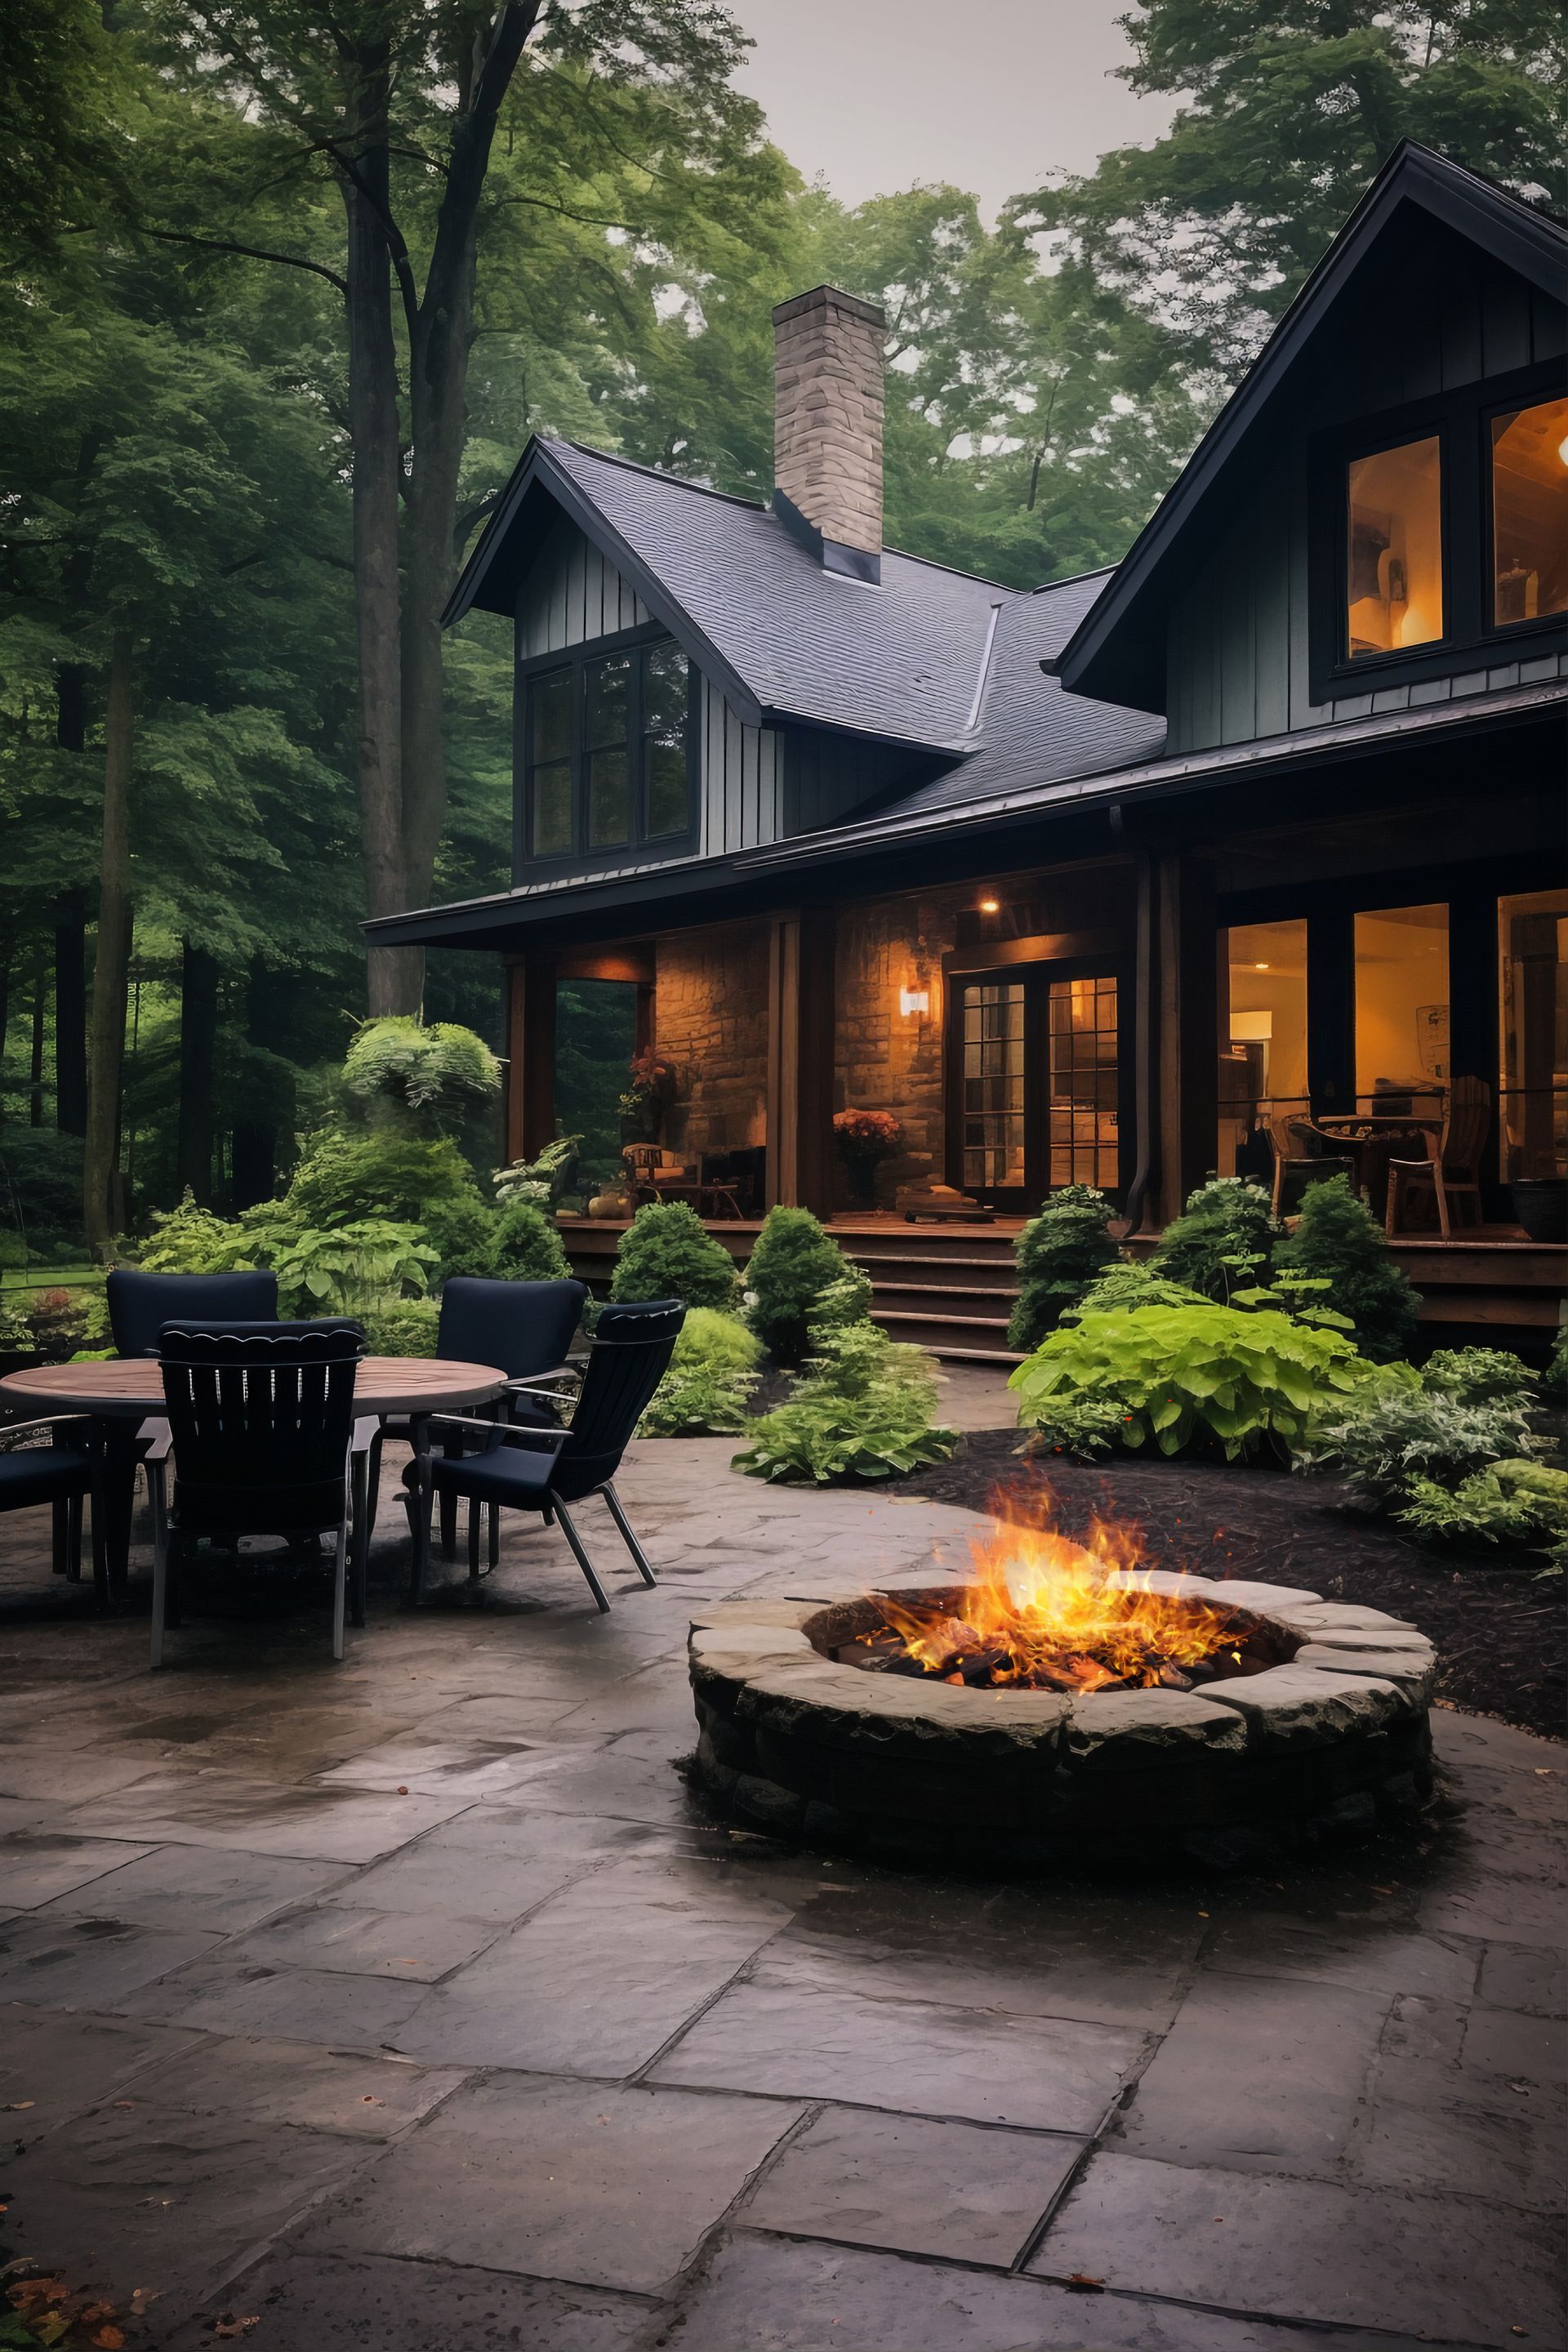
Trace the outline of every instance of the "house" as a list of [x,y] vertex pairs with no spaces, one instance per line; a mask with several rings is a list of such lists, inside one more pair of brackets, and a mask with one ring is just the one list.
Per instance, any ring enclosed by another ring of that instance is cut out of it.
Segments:
[[[1568,859],[1562,785],[1568,667],[1568,234],[1559,223],[1431,152],[1405,143],[1385,166],[1121,564],[1023,593],[885,547],[881,506],[882,316],[869,302],[820,287],[776,311],[776,492],[767,507],[569,443],[531,441],[448,606],[513,615],[517,646],[515,881],[507,892],[371,924],[379,940],[453,943],[502,957],[509,975],[509,1149],[531,1151],[553,1133],[552,1037],[559,979],[616,978],[638,990],[641,1028],[677,1074],[663,1139],[687,1164],[759,1168],[765,1201],[843,1208],[830,1120],[846,1105],[896,1113],[906,1140],[882,1187],[945,1181],[1008,1219],[1071,1180],[1102,1185],[1139,1233],[1154,1233],[1208,1171],[1268,1173],[1271,1135],[1355,1116],[1386,1136],[1441,1119],[1452,1079],[1485,1081],[1479,1226],[1398,1244],[1438,1319],[1552,1324],[1563,1259],[1518,1225],[1568,1172]],[[994,1237],[887,1223],[862,1243],[889,1324],[956,1352],[1000,1349]]]

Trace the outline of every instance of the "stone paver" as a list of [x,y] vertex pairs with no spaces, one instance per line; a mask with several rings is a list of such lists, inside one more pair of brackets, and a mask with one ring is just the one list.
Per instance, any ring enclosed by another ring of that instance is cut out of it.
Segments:
[[[0,1624],[0,2093],[11,2134],[0,2261],[25,2252],[122,2300],[138,2285],[157,2297],[127,2352],[196,2352],[222,2314],[257,2352],[331,2343],[413,2352],[448,2343],[553,2352],[1296,2352],[1510,2347],[1568,2352],[1553,2270],[1564,2198],[1563,1748],[1441,1708],[1433,1721],[1455,1802],[1408,1843],[1324,1854],[1273,1877],[990,1881],[901,1874],[784,1845],[717,1819],[675,1769],[695,1742],[683,1648],[691,1617],[728,1602],[816,1600],[960,1570],[973,1517],[898,1495],[805,1495],[734,1479],[723,1441],[637,1448],[622,1488],[666,1582],[645,1592],[592,1516],[616,1607],[601,1619],[552,1533],[509,1524],[500,1568],[472,1607],[460,1575],[416,1618],[403,1610],[392,1457],[367,1627],[332,1668],[323,1613],[189,1615],[158,1678],[145,1672],[143,1621],[99,1622],[49,1581],[45,1517],[12,1518],[0,1598],[34,1581],[58,1616]],[[981,1375],[962,1384],[970,1425],[1005,1419]]]

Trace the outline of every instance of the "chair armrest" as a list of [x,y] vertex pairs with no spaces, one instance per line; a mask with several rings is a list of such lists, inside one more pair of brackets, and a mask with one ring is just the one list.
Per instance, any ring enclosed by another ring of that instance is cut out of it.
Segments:
[[582,1375],[573,1367],[531,1379],[509,1380],[505,1384],[508,1393],[534,1393],[563,1398],[569,1391],[550,1386],[551,1381],[563,1379],[581,1380]]
[[20,1420],[0,1423],[0,1437],[24,1433],[27,1431],[79,1423],[85,1425],[90,1423],[91,1416],[84,1412],[76,1412],[34,1415]]
[[540,1428],[522,1429],[512,1424],[479,1420],[453,1413],[432,1413],[425,1417],[434,1423],[455,1425],[480,1432],[489,1437],[498,1436],[504,1440],[520,1438],[537,1439],[554,1446],[563,1444],[570,1433],[565,1430],[550,1430]]

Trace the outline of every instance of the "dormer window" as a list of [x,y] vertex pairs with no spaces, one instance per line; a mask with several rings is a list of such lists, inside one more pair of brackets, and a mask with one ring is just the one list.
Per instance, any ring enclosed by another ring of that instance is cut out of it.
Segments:
[[1442,457],[1440,438],[1434,435],[1352,459],[1346,471],[1348,501],[1346,642],[1351,660],[1434,644],[1445,634],[1442,546]]
[[1505,626],[1568,611],[1568,397],[1506,411],[1490,418],[1493,625]]
[[672,856],[687,846],[695,830],[693,675],[684,652],[662,633],[640,631],[633,642],[597,643],[568,654],[540,656],[524,666],[527,673],[519,803],[520,862],[570,860],[592,868],[645,852]]

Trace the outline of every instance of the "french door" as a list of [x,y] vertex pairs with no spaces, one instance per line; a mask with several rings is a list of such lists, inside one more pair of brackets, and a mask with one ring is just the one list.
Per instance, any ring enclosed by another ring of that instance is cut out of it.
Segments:
[[1051,963],[1008,967],[950,979],[948,1176],[962,1191],[1005,1211],[1033,1212],[1047,1192],[1071,1182],[1093,1184],[1114,1196],[1122,1189],[1127,1074],[1121,1041],[1121,987],[1114,968]]

